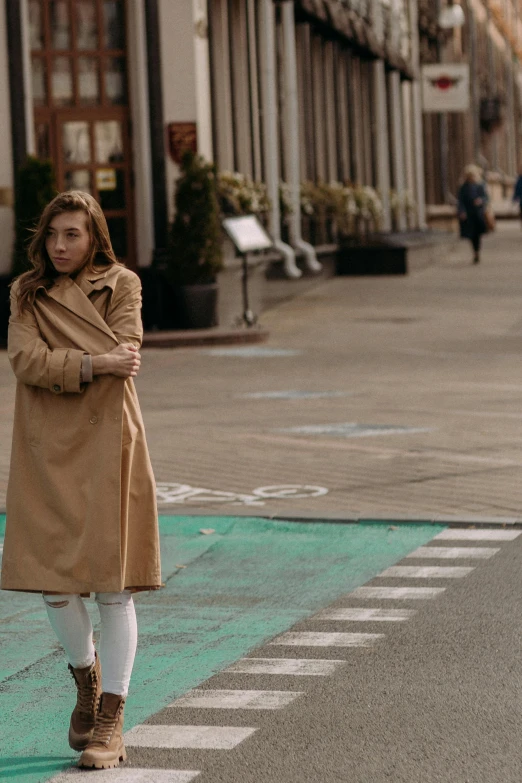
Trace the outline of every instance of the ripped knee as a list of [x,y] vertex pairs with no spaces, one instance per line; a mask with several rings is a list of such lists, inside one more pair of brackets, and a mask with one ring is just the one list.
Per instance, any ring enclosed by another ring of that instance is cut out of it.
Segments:
[[129,600],[132,596],[130,592],[125,590],[120,593],[95,593],[95,602],[100,606],[120,606],[128,603]]
[[69,605],[69,601],[67,600],[53,601],[48,600],[44,595],[44,600],[47,606],[48,606],[52,608],[64,608],[68,606]]
[[123,602],[120,600],[109,600],[109,598],[104,598],[97,596],[96,595],[95,600],[98,605],[105,606],[109,606],[122,605]]

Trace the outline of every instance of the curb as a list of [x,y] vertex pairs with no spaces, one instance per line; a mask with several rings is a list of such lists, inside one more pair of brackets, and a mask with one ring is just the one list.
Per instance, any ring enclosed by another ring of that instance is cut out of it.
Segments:
[[183,509],[182,513],[179,505],[173,506],[159,506],[158,511],[159,516],[177,516],[181,517],[196,516],[209,519],[227,517],[242,517],[266,519],[274,521],[279,521],[303,523],[316,523],[337,524],[382,523],[420,525],[446,525],[450,527],[522,527],[522,518],[510,517],[456,517],[442,516],[429,517],[415,516],[399,518],[393,518],[377,514],[373,516],[343,516],[333,513],[304,512],[298,515],[285,512],[261,512],[257,510],[235,510],[218,514],[214,512],[209,514],[207,510],[195,508]]
[[269,331],[261,327],[226,329],[215,327],[207,329],[181,330],[145,332],[142,344],[142,348],[168,348],[195,347],[211,345],[228,345],[266,342],[269,336]]
[[[255,510],[250,511],[238,510],[220,514],[214,513],[209,514],[205,509],[185,509],[180,514],[180,505],[157,508],[159,516],[199,517],[207,519],[229,517],[242,518],[254,518],[297,523],[336,524],[353,525],[358,524],[385,523],[401,525],[446,525],[453,528],[464,527],[483,527],[522,528],[522,518],[498,517],[469,517],[465,518],[444,516],[423,518],[419,516],[400,518],[394,518],[378,515],[370,517],[366,516],[340,517],[333,513],[316,514],[311,512],[294,515],[283,513],[271,512],[261,513]],[[7,509],[0,507],[0,514],[5,515]]]

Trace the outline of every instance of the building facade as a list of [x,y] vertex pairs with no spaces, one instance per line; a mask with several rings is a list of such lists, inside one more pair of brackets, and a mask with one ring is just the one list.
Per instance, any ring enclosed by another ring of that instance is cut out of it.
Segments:
[[[59,189],[82,188],[96,196],[106,213],[116,253],[133,267],[147,267],[166,247],[181,145],[184,139],[218,167],[266,184],[271,206],[266,220],[290,276],[299,274],[295,258],[302,255],[311,270],[320,268],[301,221],[301,183],[347,183],[379,191],[382,230],[424,227],[424,146],[431,138],[423,124],[419,76],[419,32],[417,0],[151,0],[0,0],[0,229],[5,240],[0,249],[0,274],[9,273],[11,255],[14,173],[29,154],[53,160]],[[281,223],[280,183],[286,186],[290,206],[286,229]],[[504,147],[498,142],[498,156],[504,155]]]

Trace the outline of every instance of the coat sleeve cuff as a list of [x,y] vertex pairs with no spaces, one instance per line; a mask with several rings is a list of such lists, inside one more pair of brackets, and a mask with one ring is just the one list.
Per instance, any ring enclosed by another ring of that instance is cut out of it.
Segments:
[[80,373],[84,351],[73,349],[55,349],[52,353],[49,366],[49,387],[52,392],[56,394],[67,392],[77,393],[81,391],[80,382]]
[[89,354],[84,354],[82,358],[81,367],[81,383],[91,383],[93,380],[93,369],[92,356]]

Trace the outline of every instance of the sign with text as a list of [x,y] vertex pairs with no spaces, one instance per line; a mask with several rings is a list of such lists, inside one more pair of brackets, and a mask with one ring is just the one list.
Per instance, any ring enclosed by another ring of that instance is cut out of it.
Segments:
[[239,253],[245,253],[267,249],[273,247],[273,241],[263,227],[255,215],[244,216],[227,218],[223,220],[223,227],[235,246]]
[[422,66],[422,82],[423,110],[428,113],[439,112],[463,112],[470,109],[470,70],[468,64],[432,64]]
[[168,147],[171,158],[176,164],[180,165],[184,151],[191,151],[197,154],[197,127],[195,122],[173,122],[168,124],[167,130],[168,136]]

